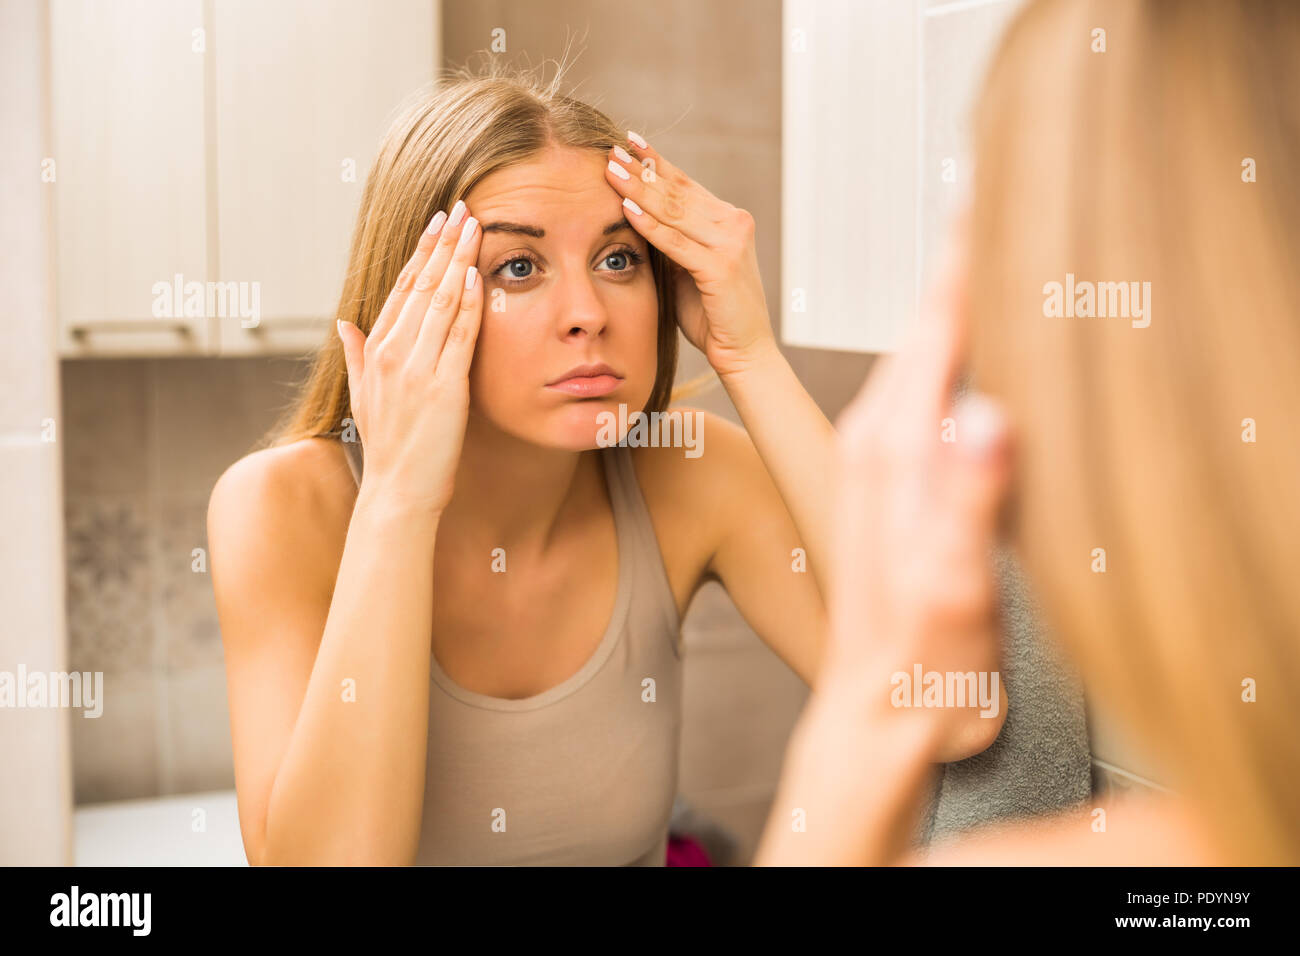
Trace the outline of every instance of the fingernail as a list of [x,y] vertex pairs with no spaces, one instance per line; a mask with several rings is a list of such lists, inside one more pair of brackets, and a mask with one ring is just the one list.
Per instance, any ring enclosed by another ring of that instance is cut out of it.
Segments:
[[998,405],[990,398],[978,393],[972,393],[962,400],[957,417],[959,431],[957,443],[967,455],[977,458],[987,457],[995,451],[1004,439],[1007,426],[1006,419]]
[[466,209],[465,203],[459,199],[454,206],[448,219],[448,225],[453,227],[458,226],[464,216]]
[[610,160],[608,164],[608,169],[618,177],[624,180],[630,180],[630,173],[622,166],[617,163],[613,160]]
[[477,270],[475,266],[470,266],[467,271],[465,279],[465,285],[464,287],[466,291],[473,289],[477,275]]
[[341,340],[343,333],[342,334],[343,321],[342,320],[336,320],[336,330]]
[[439,210],[431,220],[427,228],[428,234],[435,234],[439,232],[447,218],[447,214],[443,211]]
[[627,134],[629,140],[640,149],[645,149],[648,145],[644,138],[641,135],[634,131],[629,130]]
[[456,249],[459,250],[468,245],[473,236],[479,220],[471,216],[466,222],[463,230],[457,244]]
[[643,211],[631,198],[624,198],[623,202],[623,206],[637,215],[642,215]]
[[615,146],[613,151],[619,160],[625,163],[631,163],[633,160],[630,154],[620,146]]

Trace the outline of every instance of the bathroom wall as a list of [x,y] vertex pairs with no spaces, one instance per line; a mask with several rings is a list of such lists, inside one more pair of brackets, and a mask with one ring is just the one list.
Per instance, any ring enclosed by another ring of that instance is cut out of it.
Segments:
[[63,453],[67,571],[67,613],[71,669],[104,672],[106,705],[102,717],[71,721],[75,798],[78,804],[233,787],[223,656],[206,561],[206,508],[210,490],[225,467],[248,451],[278,416],[304,366],[290,359],[69,359],[62,364]]

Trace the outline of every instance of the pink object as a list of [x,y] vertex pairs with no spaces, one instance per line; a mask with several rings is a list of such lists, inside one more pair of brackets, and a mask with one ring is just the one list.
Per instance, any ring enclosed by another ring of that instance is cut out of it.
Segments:
[[691,836],[669,836],[667,849],[666,866],[673,867],[708,867],[713,865],[701,844]]

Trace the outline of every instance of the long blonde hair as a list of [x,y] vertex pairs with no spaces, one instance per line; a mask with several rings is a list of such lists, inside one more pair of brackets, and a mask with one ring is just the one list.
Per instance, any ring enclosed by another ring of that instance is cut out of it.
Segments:
[[[624,141],[624,134],[603,112],[560,92],[563,67],[547,82],[540,70],[526,71],[494,66],[490,61],[481,71],[462,70],[419,98],[391,124],[367,179],[351,246],[348,269],[336,316],[369,332],[400,271],[434,213],[465,197],[483,178],[504,167],[531,159],[550,144],[604,151]],[[341,343],[331,327],[297,399],[284,421],[267,438],[269,444],[282,444],[309,437],[338,434],[349,411],[349,393]],[[672,399],[678,344],[671,268],[663,255],[651,246],[650,257],[659,305],[656,378],[645,411],[663,411]]]
[[[1020,436],[1013,537],[1053,625],[1071,650],[1092,693],[1112,705],[1131,732],[1168,762],[1172,784],[1200,808],[1224,861],[1257,864],[1300,863],[1300,429],[1300,99],[1300,7],[1291,0],[1136,0],[1032,2],[1015,19],[991,68],[977,113],[969,284],[974,374],[979,387],[1007,403]],[[1067,281],[1151,282],[1145,318],[1047,316],[1047,283]]]

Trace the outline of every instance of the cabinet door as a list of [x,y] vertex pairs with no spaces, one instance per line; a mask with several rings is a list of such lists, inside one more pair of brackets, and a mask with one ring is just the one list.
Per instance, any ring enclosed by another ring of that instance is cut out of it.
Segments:
[[919,0],[785,0],[784,11],[782,341],[795,346],[874,352],[892,349],[916,300],[919,97]]
[[207,279],[204,107],[204,44],[201,0],[53,0],[50,7],[52,156],[46,160],[46,177],[53,176],[56,288],[62,354],[199,354],[207,348],[206,296],[194,293]]
[[873,352],[894,350],[947,243],[951,221],[968,197],[971,179],[969,110],[1004,27],[1022,0],[786,0],[784,5],[783,256],[782,338],[792,345]]
[[235,314],[220,320],[220,350],[227,354],[302,352],[314,348],[330,333],[364,181],[380,140],[399,107],[433,79],[438,56],[438,6],[435,0],[398,0],[368,5],[349,0],[322,0],[308,4],[268,3],[263,0],[220,0],[214,12],[217,191],[220,276],[224,284],[237,283],[240,290],[258,289],[260,313],[256,324]]

